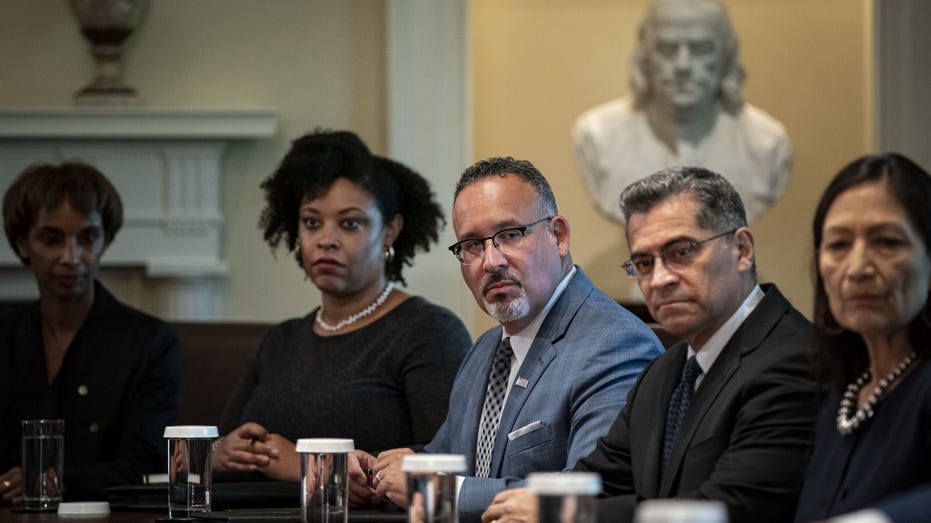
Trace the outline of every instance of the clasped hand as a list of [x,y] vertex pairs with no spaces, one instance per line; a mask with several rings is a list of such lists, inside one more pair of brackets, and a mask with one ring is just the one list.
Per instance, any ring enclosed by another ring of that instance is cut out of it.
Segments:
[[415,454],[412,450],[405,448],[400,448],[380,452],[377,457],[360,450],[355,451],[349,455],[350,496],[349,500],[352,507],[382,507],[388,502],[403,508],[407,508],[407,488],[405,475],[401,469],[401,462],[404,456]]
[[273,480],[300,482],[300,457],[293,442],[277,434],[271,433],[257,423],[247,422],[218,440],[214,450],[212,462],[214,469],[228,471],[258,471]]

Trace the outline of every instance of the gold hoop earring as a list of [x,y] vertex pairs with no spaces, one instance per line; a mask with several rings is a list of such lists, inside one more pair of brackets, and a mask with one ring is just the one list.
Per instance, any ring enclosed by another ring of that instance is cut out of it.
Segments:
[[386,263],[390,263],[393,261],[395,254],[395,250],[394,252],[393,246],[389,245],[385,247],[384,252],[384,258]]

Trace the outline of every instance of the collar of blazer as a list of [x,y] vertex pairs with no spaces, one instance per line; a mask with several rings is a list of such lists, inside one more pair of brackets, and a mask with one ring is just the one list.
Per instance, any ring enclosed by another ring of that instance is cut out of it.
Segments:
[[[764,298],[736,331],[703,379],[692,400],[679,432],[679,436],[672,450],[660,487],[660,496],[667,495],[671,491],[672,481],[677,475],[684,455],[697,429],[734,374],[739,369],[742,358],[759,347],[789,308],[789,304],[774,285],[765,284],[761,286],[765,294]],[[685,342],[680,342],[673,348],[682,354],[676,354],[674,360],[678,361],[680,369],[687,352]],[[670,385],[668,395],[664,398],[667,403],[674,387]]]

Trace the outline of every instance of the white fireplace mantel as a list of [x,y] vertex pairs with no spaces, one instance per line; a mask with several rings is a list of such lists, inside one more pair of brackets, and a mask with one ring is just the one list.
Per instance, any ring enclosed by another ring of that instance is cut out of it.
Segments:
[[277,126],[277,110],[269,109],[216,111],[209,110],[93,108],[76,108],[64,107],[57,109],[0,110],[0,139],[31,140],[64,139],[130,139],[153,140],[175,139],[180,140],[219,140],[267,138],[275,134]]
[[[220,247],[224,220],[221,198],[222,155],[229,141],[263,139],[275,136],[278,117],[275,109],[213,111],[215,110],[62,108],[26,110],[0,110],[0,187],[4,192],[16,175],[32,163],[79,160],[94,164],[112,181],[120,193],[124,207],[124,226],[104,257],[104,268],[142,268],[153,292],[149,309],[167,319],[217,319],[220,313],[219,284],[229,269]],[[0,299],[23,300],[35,298],[36,290],[32,277],[5,243],[0,250]]]

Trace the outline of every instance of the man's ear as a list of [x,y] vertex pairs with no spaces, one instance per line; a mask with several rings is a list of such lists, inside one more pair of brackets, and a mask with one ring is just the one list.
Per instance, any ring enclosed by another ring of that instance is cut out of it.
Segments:
[[562,215],[558,215],[551,220],[551,230],[555,238],[559,248],[560,256],[564,257],[569,254],[570,236],[570,228],[567,220]]
[[735,244],[737,248],[738,260],[738,271],[743,272],[751,270],[754,264],[755,251],[754,246],[754,239],[751,231],[746,227],[739,227],[735,233]]

